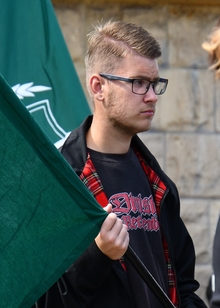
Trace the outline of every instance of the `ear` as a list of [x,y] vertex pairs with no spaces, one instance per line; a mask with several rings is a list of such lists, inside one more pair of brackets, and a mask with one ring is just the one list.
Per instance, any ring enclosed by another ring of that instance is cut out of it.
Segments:
[[90,79],[90,87],[91,91],[93,94],[94,98],[101,101],[102,99],[103,101],[103,83],[102,85],[103,79],[98,75],[92,75]]

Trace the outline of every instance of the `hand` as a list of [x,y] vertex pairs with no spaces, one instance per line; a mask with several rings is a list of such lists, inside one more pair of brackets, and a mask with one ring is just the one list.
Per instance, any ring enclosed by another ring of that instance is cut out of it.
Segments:
[[116,214],[112,213],[112,206],[109,204],[104,208],[109,214],[103,223],[99,234],[98,235],[95,239],[95,241],[100,250],[107,256],[111,259],[114,260],[120,259],[124,254],[126,251],[129,244],[129,235],[127,231],[127,227],[122,221],[120,218],[118,218]]

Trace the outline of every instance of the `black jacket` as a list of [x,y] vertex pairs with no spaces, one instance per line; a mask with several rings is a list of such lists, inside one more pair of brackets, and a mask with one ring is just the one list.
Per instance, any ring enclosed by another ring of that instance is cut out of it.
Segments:
[[[57,283],[54,284],[48,291],[38,302],[38,308],[105,308],[125,308],[134,307],[125,273],[119,263],[119,261],[113,261],[100,252],[94,241],[89,248],[82,254],[66,272]],[[185,308],[206,307],[202,300],[194,293],[198,289],[199,285],[194,278],[195,254],[192,241],[180,217],[180,205],[178,193],[175,185],[162,170],[154,157],[138,137],[134,136],[132,140],[132,144],[143,156],[149,165],[157,174],[168,188],[165,196],[161,203],[160,216],[160,225],[169,247],[169,252],[174,270],[177,278],[177,285],[180,303],[180,307]],[[87,131],[91,124],[92,117],[88,117],[80,127],[72,132],[61,149],[61,152],[78,175],[80,175],[84,167],[87,158],[86,141],[85,137]]]

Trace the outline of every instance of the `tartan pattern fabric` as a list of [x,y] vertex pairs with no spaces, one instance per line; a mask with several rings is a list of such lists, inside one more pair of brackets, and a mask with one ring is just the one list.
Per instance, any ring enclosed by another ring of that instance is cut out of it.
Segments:
[[[135,152],[146,174],[147,175],[152,188],[154,191],[154,198],[156,206],[158,217],[160,217],[160,205],[163,197],[166,191],[166,187],[155,172],[151,169],[142,156],[136,149]],[[165,258],[167,266],[168,277],[169,289],[169,297],[173,304],[174,304],[177,308],[179,303],[178,299],[176,281],[175,273],[173,269],[169,255],[168,246],[166,241],[161,231],[162,237],[162,241]]]
[[108,202],[108,200],[104,192],[104,190],[100,180],[93,164],[90,158],[90,154],[88,152],[87,160],[85,164],[84,168],[80,176],[81,181],[82,181],[87,188],[88,188],[95,198],[99,204],[103,207],[107,206]]
[[[90,155],[88,152],[87,160],[83,170],[80,176],[80,178],[82,181],[91,192],[101,206],[104,207],[108,204],[108,200],[104,192],[104,190],[100,180],[90,157]],[[134,150],[141,164],[143,169],[149,180],[151,186],[154,192],[154,198],[156,206],[158,217],[160,217],[160,205],[163,197],[166,191],[166,187],[155,172],[151,169],[142,156],[135,148]],[[169,291],[169,297],[175,307],[178,307],[179,302],[178,299],[177,291],[175,274],[173,269],[169,255],[168,246],[166,240],[162,234],[162,241],[165,258],[167,266],[168,277]]]

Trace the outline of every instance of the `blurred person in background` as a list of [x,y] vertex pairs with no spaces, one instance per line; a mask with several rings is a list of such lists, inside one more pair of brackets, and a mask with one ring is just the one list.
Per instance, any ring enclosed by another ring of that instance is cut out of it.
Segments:
[[[215,233],[213,247],[213,254],[212,261],[213,273],[210,279],[209,284],[207,290],[207,296],[209,300],[211,308],[216,308],[220,307],[220,216],[219,216]],[[216,80],[220,80],[220,22],[218,22],[217,26],[213,29],[207,39],[202,45],[203,49],[207,51],[209,55],[210,66],[209,69],[214,70],[215,74]]]

